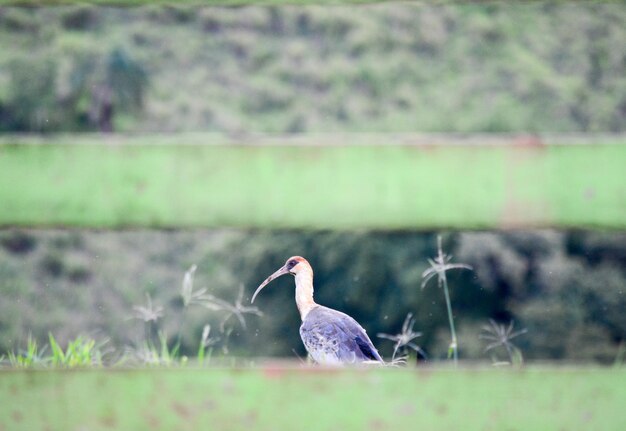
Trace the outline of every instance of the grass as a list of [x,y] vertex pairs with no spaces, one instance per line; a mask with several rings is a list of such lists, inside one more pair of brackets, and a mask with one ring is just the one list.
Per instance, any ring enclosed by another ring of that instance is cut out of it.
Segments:
[[[29,336],[27,343],[27,347],[24,351],[16,352],[18,353],[12,351],[7,353],[7,362],[14,368],[32,368],[40,364],[47,362],[42,356],[42,352],[40,351],[36,340]],[[0,359],[0,364],[4,362],[4,354]]]
[[52,334],[49,335],[50,346],[52,353],[50,360],[52,365],[58,367],[66,367],[70,368],[92,366],[97,366],[102,364],[102,355],[100,350],[96,345],[95,340],[85,339],[80,336],[74,340],[69,342],[64,352]]
[[10,351],[5,355],[0,356],[0,368],[11,369],[55,369],[98,368],[105,366],[113,368],[142,366],[149,367],[183,367],[190,363],[202,366],[211,364],[212,346],[218,342],[220,338],[209,338],[210,327],[206,326],[198,348],[198,356],[191,359],[180,353],[180,342],[172,343],[161,330],[157,335],[157,341],[148,338],[136,348],[128,346],[122,350],[117,351],[111,345],[106,348],[107,342],[98,342],[90,337],[81,335],[67,342],[64,349],[53,335],[49,333],[49,343],[40,349],[36,340],[29,336],[26,349],[16,351]]
[[79,336],[73,340],[69,341],[64,350],[52,334],[49,334],[49,344],[40,349],[36,340],[29,335],[26,349],[15,352],[10,350],[4,360],[4,354],[0,359],[0,367],[4,364],[16,369],[28,369],[49,367],[56,368],[64,368],[97,367],[102,365],[103,347],[106,342],[98,343],[94,340],[87,337]]
[[259,367],[228,369],[108,370],[37,372],[3,372],[0,379],[0,427],[15,430],[88,428],[92,430],[116,429],[120,430],[143,429],[163,430],[220,429],[292,430],[295,424],[306,423],[309,430],[417,429],[441,430],[528,429],[557,430],[619,429],[626,421],[626,386],[620,383],[626,379],[626,369],[532,367],[521,371],[461,367],[457,370],[436,368],[357,370],[302,369],[298,367],[268,365]]
[[[194,277],[198,266],[194,264],[184,273],[180,293],[183,307],[175,343],[171,347],[166,335],[158,326],[159,320],[164,317],[164,307],[153,303],[150,294],[146,293],[146,305],[133,305],[134,318],[144,322],[144,343],[139,347],[126,347],[124,354],[110,364],[117,365],[137,363],[150,366],[160,366],[187,365],[188,357],[180,355],[180,350],[184,323],[190,306],[201,306],[211,311],[226,314],[221,319],[219,327],[221,337],[210,338],[211,325],[205,324],[198,347],[196,363],[203,366],[206,358],[211,359],[213,345],[224,339],[223,352],[228,354],[228,341],[234,327],[225,325],[234,315],[243,331],[247,329],[245,314],[264,316],[258,308],[243,305],[245,289],[242,283],[238,295],[234,304],[208,293],[208,288],[194,289]],[[36,340],[29,335],[26,349],[22,352],[8,351],[8,363],[13,368],[34,368],[49,364],[54,368],[72,368],[102,365],[102,353],[100,348],[104,343],[97,345],[94,340],[79,336],[74,340],[69,341],[64,351],[53,335],[49,333],[49,346],[52,354],[45,358],[40,352]],[[423,273],[422,289],[430,279],[437,275],[440,287],[444,289],[452,339],[448,352],[448,359],[454,357],[454,366],[458,367],[458,347],[445,272],[452,269],[473,269],[467,264],[450,264],[451,257],[442,253],[442,240],[440,234],[437,238],[438,256],[434,259],[428,259],[431,267]],[[413,330],[415,320],[412,313],[408,313],[403,324],[401,332],[395,335],[379,333],[378,337],[396,342],[389,366],[406,365],[411,350],[425,358],[426,354],[413,340],[423,335]],[[491,320],[493,332],[488,350],[501,345],[505,345],[513,363],[511,348],[518,349],[509,341],[520,333],[512,333],[512,322],[507,331]],[[155,332],[158,336],[158,345],[153,341]],[[4,355],[0,359],[0,367],[4,362]],[[254,301],[258,288],[250,301]],[[403,354],[399,358],[397,355],[400,350]],[[354,364],[348,361],[347,365]]]
[[[233,304],[208,292],[208,288],[194,289],[194,275],[197,267],[194,263],[184,274],[180,294],[183,305],[183,312],[179,318],[178,333],[171,340],[159,326],[160,321],[164,316],[164,307],[153,302],[150,295],[146,293],[146,305],[136,305],[132,307],[134,313],[133,318],[144,322],[144,340],[137,346],[126,346],[122,351],[112,346],[107,350],[102,349],[107,341],[99,343],[88,337],[79,336],[68,342],[65,350],[52,334],[48,336],[49,344],[40,350],[36,339],[29,335],[26,348],[17,352],[10,350],[5,361],[4,355],[0,357],[0,366],[7,365],[13,368],[74,368],[94,366],[102,366],[104,353],[108,355],[107,365],[185,366],[189,358],[181,354],[182,337],[188,308],[192,306],[200,306],[219,316],[219,336],[210,337],[212,327],[205,323],[198,346],[196,364],[203,365],[211,361],[213,347],[219,343],[224,355],[228,355],[228,342],[233,329],[231,319],[234,315],[241,330],[245,331],[247,327],[245,315],[264,315],[257,308],[243,305],[244,288],[241,284],[237,298]],[[50,352],[47,356],[43,353],[49,348]]]

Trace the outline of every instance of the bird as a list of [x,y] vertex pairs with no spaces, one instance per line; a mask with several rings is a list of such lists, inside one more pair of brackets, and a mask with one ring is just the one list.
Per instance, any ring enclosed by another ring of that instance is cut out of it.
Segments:
[[307,260],[300,256],[291,256],[284,265],[264,280],[255,291],[251,300],[251,304],[263,288],[275,279],[286,274],[295,276],[295,300],[302,322],[299,332],[303,343],[310,357],[317,363],[321,365],[339,366],[350,364],[384,364],[383,360],[374,346],[363,327],[347,314],[318,304],[313,300],[313,269]]

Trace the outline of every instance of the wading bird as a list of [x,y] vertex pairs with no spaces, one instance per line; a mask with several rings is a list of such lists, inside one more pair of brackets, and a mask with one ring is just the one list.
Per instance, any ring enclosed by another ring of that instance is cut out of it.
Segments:
[[303,322],[300,328],[300,335],[307,351],[315,362],[326,365],[337,365],[341,364],[374,362],[383,363],[382,359],[363,328],[351,317],[343,313],[317,304],[313,298],[313,269],[307,260],[299,256],[295,256],[288,259],[284,265],[271,275],[258,287],[253,296],[251,302],[253,302],[260,291],[274,279],[285,274],[295,275],[295,300]]

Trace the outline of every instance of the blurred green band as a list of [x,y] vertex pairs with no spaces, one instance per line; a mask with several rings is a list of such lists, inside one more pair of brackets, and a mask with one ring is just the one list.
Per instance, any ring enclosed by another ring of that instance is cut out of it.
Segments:
[[467,369],[458,371],[427,368],[420,370],[368,370],[292,369],[273,366],[253,369],[96,370],[4,372],[0,379],[0,427],[9,430],[199,430],[284,430],[305,429],[313,431],[340,430],[389,430],[412,429],[441,430],[559,430],[619,430],[626,421],[626,385],[620,384],[626,377],[625,369],[563,369],[487,370]]
[[612,139],[587,144],[547,145],[536,139],[519,139],[506,143],[489,142],[448,145],[405,139],[401,145],[383,145],[392,138],[325,137],[266,139],[260,143],[242,139],[232,142],[174,135],[167,137],[57,137],[49,139],[3,138],[0,145],[0,226],[59,226],[109,228],[134,227],[212,227],[348,229],[480,229],[541,227],[626,229],[626,146]]

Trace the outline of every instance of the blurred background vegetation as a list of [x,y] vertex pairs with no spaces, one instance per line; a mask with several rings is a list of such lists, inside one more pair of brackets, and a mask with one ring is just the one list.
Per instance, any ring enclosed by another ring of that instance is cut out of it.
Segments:
[[[180,294],[184,271],[196,263],[195,289],[205,287],[214,295],[234,303],[241,285],[245,287],[244,304],[255,288],[291,255],[305,255],[315,268],[316,296],[319,303],[345,311],[361,322],[384,354],[390,356],[393,343],[376,338],[377,332],[398,333],[407,313],[415,313],[415,330],[424,334],[415,341],[434,359],[445,358],[449,337],[443,292],[433,284],[421,290],[421,273],[428,267],[427,258],[436,255],[435,234],[404,232],[217,231],[77,231],[5,230],[0,232],[0,273],[2,297],[0,304],[0,351],[24,342],[29,332],[37,339],[46,341],[49,330],[64,342],[84,333],[98,340],[111,339],[111,346],[139,345],[145,338],[144,321],[134,318],[133,305],[145,305],[148,293],[154,305],[165,308],[154,329],[164,330],[172,343],[181,327],[183,304]],[[563,359],[613,362],[626,335],[626,234],[611,232],[518,231],[514,232],[455,232],[444,237],[444,251],[454,255],[454,261],[471,264],[475,271],[452,271],[448,274],[453,308],[458,327],[461,359],[486,359],[485,344],[478,336],[490,317],[504,324],[514,319],[517,328],[527,327],[528,332],[515,340],[527,359]],[[294,301],[293,279],[284,276],[267,288],[255,304],[266,314],[262,317],[246,316],[246,331],[232,318],[228,324],[233,330],[226,345],[232,356],[292,356],[305,354],[298,332],[300,320]],[[222,339],[215,348],[224,347],[225,335],[217,332],[222,315],[199,307],[189,309],[182,330],[182,352],[194,355],[205,323]]]
[[626,8],[620,3],[505,3],[424,5],[397,3],[359,6],[207,7],[161,7],[114,8],[83,5],[59,7],[0,8],[0,132],[105,131],[215,131],[233,133],[254,131],[279,133],[352,131],[487,132],[622,132],[626,130],[626,82],[624,48],[626,37]]
[[[384,4],[353,7],[162,7],[117,8],[85,6],[0,8],[0,133],[212,131],[225,133],[384,132],[450,132],[623,133],[626,129],[626,8],[622,4],[534,3],[524,4]],[[375,338],[378,332],[396,333],[408,312],[415,313],[418,342],[431,358],[444,358],[448,343],[447,317],[441,291],[432,285],[421,291],[421,275],[436,252],[435,233],[205,230],[159,231],[24,230],[0,229],[0,353],[24,344],[29,333],[44,342],[51,331],[62,343],[82,333],[119,347],[144,341],[145,322],[133,318],[133,306],[145,304],[147,295],[165,310],[155,325],[171,337],[182,329],[182,352],[194,354],[205,323],[218,328],[220,317],[203,309],[191,310],[182,327],[180,290],[184,271],[197,263],[196,285],[232,302],[243,284],[247,297],[262,280],[294,253],[308,257],[316,272],[317,300],[346,312],[362,323],[385,355],[390,355],[392,343]],[[485,358],[484,343],[477,337],[489,318],[529,329],[516,340],[527,359],[561,359],[612,362],[626,340],[626,236],[625,232],[543,231],[453,232],[444,236],[444,250],[476,270],[449,273],[462,358]],[[298,335],[299,317],[294,304],[292,279],[276,281],[258,300],[265,317],[249,317],[246,331],[232,319],[232,334],[219,334],[231,355],[288,356],[305,354]]]

